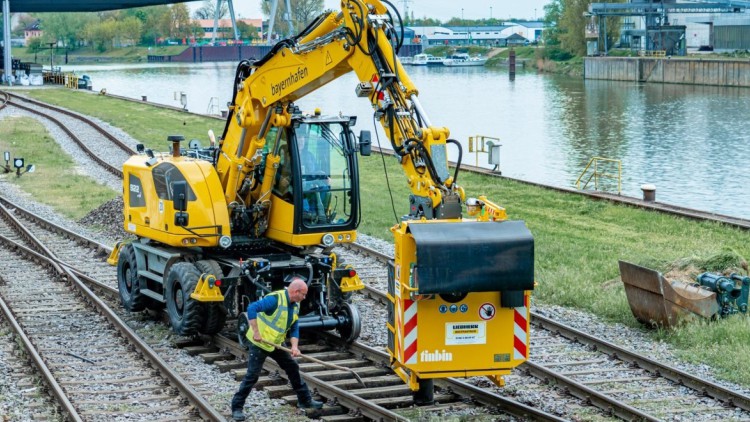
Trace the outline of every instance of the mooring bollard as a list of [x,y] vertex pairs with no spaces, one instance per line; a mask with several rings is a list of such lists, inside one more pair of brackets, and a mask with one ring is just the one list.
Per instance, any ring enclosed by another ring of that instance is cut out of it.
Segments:
[[643,193],[643,200],[647,202],[653,202],[655,201],[655,197],[656,187],[654,184],[644,184],[640,187]]

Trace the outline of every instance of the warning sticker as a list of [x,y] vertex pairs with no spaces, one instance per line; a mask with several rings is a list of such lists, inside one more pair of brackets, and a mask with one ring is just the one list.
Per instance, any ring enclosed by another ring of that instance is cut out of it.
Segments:
[[495,317],[496,310],[494,305],[490,303],[485,303],[479,307],[479,317],[486,321],[490,320]]
[[486,322],[482,321],[475,322],[446,323],[446,339],[445,344],[448,345],[486,344]]

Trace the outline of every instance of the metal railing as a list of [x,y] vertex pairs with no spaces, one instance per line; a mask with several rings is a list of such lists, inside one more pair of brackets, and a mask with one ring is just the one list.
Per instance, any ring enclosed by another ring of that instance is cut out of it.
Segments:
[[[617,179],[617,191],[618,195],[621,194],[621,177],[622,169],[621,160],[601,157],[593,157],[589,162],[576,181],[576,188],[584,191],[593,178],[594,182],[594,189],[599,190],[600,179]],[[608,168],[600,169],[600,162],[616,164],[617,166],[617,174],[607,173]],[[585,181],[582,188],[581,185],[582,181],[592,166],[593,163],[593,171]]]
[[65,86],[66,88],[75,89],[79,89],[79,77],[72,73],[53,72],[46,70],[42,72],[43,76],[43,80],[45,83]]
[[666,55],[666,51],[664,50],[639,50],[639,56],[644,57],[665,57]]
[[479,153],[484,153],[488,154],[488,163],[496,165],[495,170],[499,167],[499,147],[501,146],[499,138],[481,135],[477,135],[468,138],[469,153],[475,152],[475,166],[479,167],[478,160]]

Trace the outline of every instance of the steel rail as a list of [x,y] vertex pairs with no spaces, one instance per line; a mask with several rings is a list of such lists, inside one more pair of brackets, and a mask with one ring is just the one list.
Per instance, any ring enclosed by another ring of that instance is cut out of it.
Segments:
[[113,249],[112,247],[101,243],[76,232],[45,219],[4,197],[0,194],[0,206],[10,207],[27,218],[32,219],[49,230],[64,234],[74,238],[90,247],[107,254],[111,253]]
[[124,152],[133,155],[138,153],[125,143],[89,118],[63,108],[29,98],[7,93],[8,96],[34,105],[40,107],[46,108],[73,118],[86,123],[113,143]]
[[[306,383],[314,387],[326,397],[331,398],[336,398],[341,405],[349,409],[357,410],[364,416],[374,420],[381,420],[404,421],[409,420],[402,416],[378,405],[369,402],[365,399],[356,396],[343,389],[330,385],[326,381],[322,381],[308,374],[300,373]],[[239,345],[239,343],[220,334],[212,336],[212,340],[217,347],[225,348],[231,352],[234,356],[243,356],[247,355],[247,351]],[[276,369],[280,369],[276,363],[266,358],[266,363]]]
[[616,358],[630,363],[640,368],[696,391],[701,392],[707,396],[720,401],[737,407],[741,409],[750,411],[750,396],[733,391],[715,383],[701,379],[682,370],[635,353],[624,348],[600,339],[578,330],[564,325],[541,315],[532,312],[533,317],[531,323],[575,341],[594,347],[599,351]]
[[528,360],[518,368],[526,371],[530,374],[539,379],[546,380],[563,387],[566,392],[614,416],[627,420],[639,420],[655,422],[661,421],[661,419],[647,413],[641,411],[627,404],[599,392],[543,366],[536,364]]
[[[604,201],[655,211],[699,221],[713,221],[745,230],[750,230],[750,220],[726,215],[696,210],[674,205],[656,202],[646,202],[637,198],[597,191],[583,191],[565,187],[548,185],[542,183],[514,178],[495,173],[491,170],[462,163],[461,170],[523,184],[557,192],[582,196],[595,200]],[[386,155],[395,156],[392,151],[373,146],[373,151]],[[455,167],[456,163],[449,161],[449,165]]]
[[[750,231],[750,220],[726,215],[696,210],[670,204],[645,202],[637,198],[610,194],[605,192],[591,191],[582,191],[566,187],[549,185],[541,183],[504,176],[488,169],[467,164],[462,164],[462,170],[487,176],[494,177],[558,192],[585,196],[591,199],[611,202],[664,213],[701,221],[715,221],[730,226]],[[125,151],[130,154],[137,153],[92,121],[69,111],[35,100],[22,97],[18,97],[19,99],[66,114],[86,122],[109,139],[116,143]],[[373,146],[374,151],[387,155],[396,155],[393,151]],[[127,101],[143,103],[135,99],[108,94],[108,96]],[[174,109],[170,106],[154,103],[147,103],[155,108]],[[213,116],[191,113],[203,117],[226,119]],[[455,166],[455,162],[448,161],[448,165]]]
[[[640,368],[727,404],[732,405],[744,410],[750,410],[750,397],[723,387],[715,383],[701,379],[686,372],[671,366],[637,354],[626,349],[595,337],[545,317],[531,310],[531,323],[544,329],[561,335],[571,340],[594,347],[601,352],[634,365]],[[603,395],[584,385],[528,361],[519,368],[526,366],[530,372],[544,379],[554,378],[566,386],[570,392],[580,398],[588,401],[600,408],[621,417],[654,420],[658,419],[613,398]],[[374,256],[379,260],[387,260],[391,259],[388,255],[359,244],[346,245],[353,249],[358,249]],[[382,302],[387,299],[385,293],[369,286],[365,286],[365,293],[373,298]]]
[[[66,277],[79,291],[84,293],[90,302],[103,313],[106,318],[112,323],[114,327],[134,345],[171,383],[176,388],[195,406],[197,411],[204,417],[210,420],[224,420],[224,416],[210,405],[184,378],[171,368],[169,364],[165,361],[144,341],[107,305],[81,281],[75,273],[69,268],[67,263],[58,267],[62,270],[60,274]],[[34,259],[46,262],[51,265],[58,261],[54,254],[47,256],[17,243],[0,234],[0,240]],[[1,207],[5,215],[16,221],[15,226],[22,225],[5,207]],[[27,231],[24,227],[22,231]]]
[[4,109],[9,101],[10,101],[10,94],[4,91],[0,91],[0,110]]
[[[514,416],[526,419],[530,418],[534,420],[553,421],[566,421],[566,420],[516,401],[485,390],[454,378],[443,378],[434,380],[435,385],[437,385],[457,393],[462,396],[467,397],[486,406],[496,407]],[[390,362],[390,356],[385,352],[364,344],[357,342],[346,344],[338,337],[326,333],[329,342],[335,342],[346,347],[351,350],[370,359],[384,364],[387,366]]]
[[[340,388],[331,385],[308,374],[301,372],[302,378],[310,385],[327,397],[333,398],[335,397],[342,406],[359,412],[366,417],[378,421],[382,420],[395,421],[409,421],[401,415],[368,401]],[[245,356],[248,352],[236,342],[222,335],[213,335],[212,340],[217,347],[225,348],[236,356]],[[276,363],[267,359],[265,363],[276,369],[280,369]]]
[[[303,378],[310,384],[329,397],[336,397],[344,407],[355,409],[363,415],[376,420],[390,420],[407,421],[403,417],[386,409],[353,395],[341,389],[327,385],[324,381],[320,381],[309,375],[302,374]],[[101,289],[111,298],[115,298],[119,295],[117,290],[98,281],[84,274],[67,263],[51,255],[48,260],[61,266],[72,272],[71,277],[85,279],[87,284],[93,283],[97,288]],[[40,218],[29,211],[19,207],[18,208],[23,214],[68,235],[79,238],[97,247],[106,247],[99,243],[83,237],[76,233]],[[215,342],[234,351],[235,355],[242,356],[245,352],[237,343],[226,339],[222,340],[218,338]],[[5,208],[3,203],[14,205],[7,199],[0,197],[0,209]],[[269,360],[269,365],[275,367],[274,363]]]
[[[24,332],[22,327],[18,323],[9,307],[7,305],[1,294],[0,297],[0,306],[6,319],[13,329],[16,336],[20,338],[25,349],[25,352],[41,374],[44,381],[50,388],[52,395],[56,398],[64,413],[68,415],[67,419],[78,422],[83,420],[76,410],[74,405],[70,402],[67,396],[42,358],[39,354],[36,347]],[[0,238],[7,240],[4,236],[0,235]]]
[[[463,396],[468,397],[487,406],[494,406],[520,417],[530,417],[536,420],[549,420],[556,421],[563,420],[556,417],[523,404],[483,390],[456,379],[449,379],[445,381],[438,380],[438,384]],[[0,207],[6,206],[13,207],[15,211],[35,221],[51,230],[70,236],[92,247],[106,251],[111,251],[109,247],[42,218],[5,198],[0,195]],[[110,298],[117,300],[119,292],[114,288],[104,284],[85,274],[68,263],[52,256],[51,260],[70,269],[76,276],[99,289]],[[369,356],[371,360],[387,364],[388,360],[387,354],[362,344],[355,344],[353,347],[357,354]],[[244,349],[236,345],[236,342],[230,341],[227,345],[238,357],[243,355]],[[348,407],[357,409],[363,413],[362,408],[364,402],[350,402]],[[382,293],[367,286],[373,298],[378,299]],[[387,262],[388,256],[386,255],[373,251],[382,262]],[[330,390],[327,395],[334,397],[339,397],[338,391]],[[318,382],[310,380],[311,385],[318,387]],[[327,387],[324,382],[318,391],[322,391]],[[226,340],[220,340],[216,342],[224,345]],[[332,335],[330,339],[337,339]]]
[[[57,119],[47,114],[41,112],[30,107],[25,106],[11,100],[10,105],[16,107],[34,114],[40,115],[51,121],[63,130],[87,155],[101,166],[107,171],[117,177],[122,178],[123,174],[121,170],[111,165],[97,155],[87,147],[83,141],[79,138],[65,125]],[[96,126],[92,121],[91,125]]]

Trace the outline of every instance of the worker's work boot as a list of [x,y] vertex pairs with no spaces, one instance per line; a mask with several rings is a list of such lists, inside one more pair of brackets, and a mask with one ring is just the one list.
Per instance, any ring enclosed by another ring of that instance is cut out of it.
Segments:
[[246,418],[242,410],[233,410],[232,413],[232,419],[235,421],[245,421]]
[[304,409],[319,409],[323,407],[323,403],[320,401],[315,400],[311,398],[306,399],[308,400],[298,400],[298,407]]

